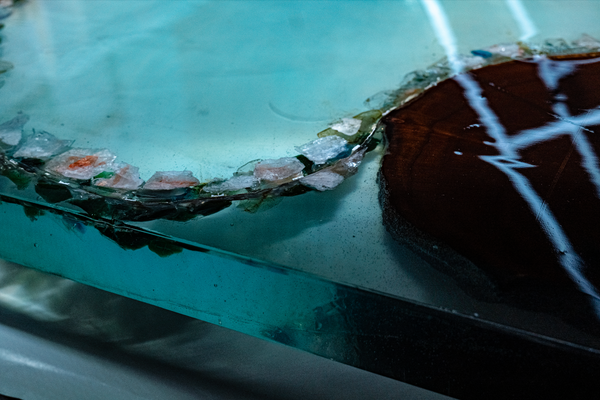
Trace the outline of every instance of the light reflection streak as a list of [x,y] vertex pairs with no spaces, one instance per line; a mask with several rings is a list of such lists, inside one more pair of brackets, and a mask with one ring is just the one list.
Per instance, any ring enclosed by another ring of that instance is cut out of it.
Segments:
[[5,349],[0,349],[0,360],[4,361],[8,363],[15,364],[27,367],[36,370],[48,372],[61,376],[69,376],[73,377],[80,378],[80,376],[72,373],[71,372],[54,366],[38,360],[27,357],[21,354],[16,353]]
[[524,130],[510,137],[511,146],[516,150],[526,148],[532,145],[548,140],[553,139],[566,133],[572,130],[583,129],[582,127],[600,124],[600,108],[596,108],[582,115],[568,118],[560,118],[557,114],[557,120],[549,123],[542,127],[532,129]]
[[[547,126],[525,131],[512,137],[508,136],[504,127],[493,110],[489,106],[480,86],[468,73],[459,74],[462,66],[457,56],[456,41],[447,17],[438,0],[421,0],[438,39],[444,48],[454,72],[458,75],[453,78],[460,84],[471,107],[477,114],[488,135],[493,138],[495,142],[485,142],[489,145],[495,147],[499,154],[495,156],[480,156],[481,159],[493,165],[506,175],[521,197],[525,200],[558,254],[558,260],[571,279],[581,291],[600,301],[600,295],[596,289],[583,274],[584,263],[574,250],[566,234],[555,217],[532,187],[527,178],[519,172],[519,169],[532,167],[532,165],[519,161],[518,150],[533,144],[549,140],[559,135],[570,134],[576,147],[583,159],[583,165],[592,178],[600,196],[600,172],[598,168],[598,160],[582,132],[582,122],[588,123],[600,117],[600,111],[593,115],[589,111],[585,116],[572,117],[558,101],[554,110],[561,119]],[[541,78],[550,90],[556,88],[560,79],[573,70],[547,58],[536,59]],[[600,302],[592,301],[596,314],[600,319]],[[509,5],[522,6],[519,1],[508,1]]]
[[447,16],[438,0],[420,0],[427,13],[430,23],[434,30],[438,40],[444,49],[450,64],[455,74],[459,73],[462,69],[462,64],[459,60],[455,37],[448,20]]
[[535,26],[526,9],[520,0],[506,0],[506,3],[511,13],[518,24],[521,32],[520,40],[524,41],[529,39],[537,34],[537,29]]

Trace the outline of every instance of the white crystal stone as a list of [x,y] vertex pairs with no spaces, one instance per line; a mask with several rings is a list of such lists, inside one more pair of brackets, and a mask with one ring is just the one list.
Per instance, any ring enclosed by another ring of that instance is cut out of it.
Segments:
[[106,149],[96,150],[98,149],[88,149],[76,148],[63,153],[52,159],[46,165],[46,169],[56,172],[66,177],[71,178],[85,180],[89,179],[105,171],[113,171],[113,163],[117,156]]
[[194,186],[200,183],[199,180],[194,177],[191,171],[157,171],[146,183],[143,188],[150,190],[169,190]]
[[45,160],[55,155],[66,151],[73,141],[67,140],[60,140],[48,132],[42,131],[35,133],[26,140],[13,155],[14,158],[31,158]]
[[356,173],[363,159],[366,152],[366,148],[362,148],[350,156],[339,161],[331,168],[334,172],[339,174],[344,177],[348,177]]
[[0,141],[4,142],[6,145],[13,146],[17,145],[20,141],[22,136],[22,129],[25,124],[29,119],[28,115],[20,114],[14,118],[4,123],[0,124]]
[[270,182],[275,182],[298,176],[304,168],[304,165],[297,159],[293,157],[285,157],[278,159],[269,159],[259,162],[254,169],[254,176],[258,179]]
[[392,103],[395,97],[395,90],[384,90],[386,91],[381,91],[371,96],[365,100],[364,104],[370,109],[381,109],[385,107],[389,104]]
[[226,181],[217,183],[211,183],[207,185],[202,190],[209,193],[221,193],[242,190],[240,189],[250,188],[258,184],[258,179],[253,176],[243,175],[233,177]]
[[600,48],[600,41],[597,40],[591,36],[587,34],[583,34],[580,38],[573,42],[576,45],[588,48],[589,49],[595,49]]
[[14,146],[18,144],[21,139],[22,135],[22,134],[20,129],[14,129],[12,130],[5,130],[0,132],[0,141],[1,141],[7,145],[12,146]]
[[341,122],[332,125],[331,128],[337,131],[346,135],[351,136],[355,134],[359,131],[362,122],[360,119],[350,118],[343,118]]
[[485,59],[483,57],[472,55],[460,55],[456,58],[461,64],[464,69],[469,70],[481,67],[485,63]]
[[336,173],[329,170],[322,170],[312,174],[304,177],[300,179],[300,183],[308,187],[315,189],[319,191],[331,190],[338,186],[344,179],[344,177]]
[[331,159],[337,156],[341,153],[346,150],[347,141],[339,136],[327,136],[312,141],[301,146],[296,147],[297,152],[298,151],[316,164],[322,164]]
[[115,174],[109,178],[102,178],[94,180],[93,184],[97,186],[114,188],[130,190],[134,190],[140,187],[144,181],[139,177],[139,168],[136,167],[122,162],[114,164],[114,171],[109,171]]
[[500,44],[494,45],[484,49],[485,50],[491,53],[513,58],[523,55],[523,51],[518,44],[513,43],[511,44]]

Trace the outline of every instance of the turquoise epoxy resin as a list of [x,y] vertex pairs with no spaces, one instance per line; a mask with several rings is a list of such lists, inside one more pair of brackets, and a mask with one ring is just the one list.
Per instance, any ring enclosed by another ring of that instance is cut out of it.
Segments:
[[[522,55],[543,55],[583,47],[596,50],[598,2],[522,2],[537,35],[522,43],[523,25],[514,12],[515,1],[442,2],[422,1],[281,2],[157,1],[21,1],[3,13],[0,103],[0,257],[246,333],[289,345],[398,379],[461,397],[470,387],[465,382],[487,382],[485,377],[508,376],[512,368],[501,371],[488,360],[545,368],[557,353],[562,365],[578,365],[580,350],[589,366],[596,360],[597,336],[554,314],[523,309],[503,298],[483,298],[465,290],[457,279],[431,266],[430,260],[391,237],[383,223],[379,177],[381,161],[387,150],[381,118],[456,72],[446,60],[446,52],[426,7],[437,4],[454,32],[454,44],[467,71]],[[453,157],[465,157],[464,150],[453,148]],[[565,37],[568,41],[542,39]]]

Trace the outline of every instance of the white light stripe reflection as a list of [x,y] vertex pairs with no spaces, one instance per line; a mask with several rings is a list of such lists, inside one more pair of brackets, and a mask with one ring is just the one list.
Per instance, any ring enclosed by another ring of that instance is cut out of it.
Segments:
[[444,49],[451,67],[454,73],[457,74],[462,70],[462,62],[459,61],[455,37],[447,18],[446,14],[441,5],[437,0],[421,0],[421,3],[424,7],[438,40]]
[[[572,141],[582,158],[582,166],[587,172],[591,181],[596,186],[596,194],[599,199],[600,197],[600,171],[597,157],[592,148],[591,144],[582,132],[585,127],[573,125],[573,128],[567,131],[566,133],[570,134]],[[567,105],[562,102],[558,102],[553,107],[554,111],[563,119],[568,119],[571,117]],[[592,113],[589,110],[587,114]]]
[[[527,130],[511,137],[506,137],[503,126],[498,122],[497,118],[488,106],[486,99],[482,97],[482,91],[478,84],[471,79],[462,78],[462,74],[455,78],[465,89],[468,85],[472,97],[470,104],[477,112],[488,129],[488,135],[495,139],[496,143],[485,142],[502,150],[501,153],[512,158],[518,158],[517,151],[535,144],[550,140],[565,134],[570,135],[575,146],[582,158],[582,166],[587,172],[596,188],[596,194],[600,199],[600,172],[599,161],[586,136],[582,134],[582,130],[591,131],[585,126],[600,124],[600,109],[596,108],[582,115],[574,117],[570,114],[567,105],[560,100],[553,105],[553,110],[558,121],[546,125],[542,127]],[[560,79],[574,72],[574,65],[585,64],[600,61],[600,59],[582,60],[567,64],[554,61],[543,56],[536,59],[540,76],[547,87],[551,90],[556,90]]]
[[516,150],[522,149],[567,133],[572,131],[581,129],[586,126],[600,124],[600,108],[589,110],[585,115],[563,118],[539,128],[525,130],[513,136],[509,139],[512,147]]
[[558,86],[558,82],[563,78],[571,74],[575,71],[575,65],[571,63],[568,63],[551,60],[544,56],[534,57],[534,61],[537,65],[539,75],[548,89],[552,91],[556,90]]
[[600,197],[600,175],[599,162],[598,158],[594,152],[591,145],[586,136],[582,133],[582,129],[578,129],[572,133],[571,136],[575,147],[582,157],[582,165],[589,175],[592,182],[596,188],[596,194],[599,199]]
[[[498,149],[500,156],[480,156],[481,159],[493,165],[506,174],[516,190],[527,203],[549,239],[559,254],[559,262],[576,285],[583,292],[599,300],[600,295],[595,288],[582,273],[583,263],[572,247],[564,231],[554,216],[531,186],[528,180],[515,169],[532,166],[520,161],[516,150],[527,146],[518,141],[531,143],[548,140],[544,133],[551,133],[555,136],[570,132],[575,139],[575,131],[581,133],[578,117],[558,122],[562,128],[568,125],[570,129],[557,131],[543,127],[529,131],[528,135],[521,134],[511,137],[507,136],[505,129],[494,112],[489,106],[480,86],[468,73],[460,74],[463,64],[459,61],[455,37],[441,4],[436,0],[420,0],[426,11],[433,29],[440,43],[444,48],[450,64],[456,76],[454,78],[463,88],[469,104],[477,113],[489,136],[494,139],[495,143],[486,143]],[[534,35],[537,31],[521,2],[517,0],[507,0],[508,5],[520,26],[523,33],[520,40],[524,40]],[[600,301],[591,302],[598,318],[600,318]],[[587,122],[594,119],[589,113],[581,119]],[[579,140],[584,149],[587,141]]]
[[482,90],[478,83],[473,80],[469,74],[465,73],[453,77],[463,88],[470,105],[477,113],[480,121],[485,127],[488,135],[496,141],[489,144],[496,147],[501,154],[508,158],[517,159],[518,157],[507,137],[504,126],[499,121],[497,116],[488,105],[486,98],[482,96]]
[[48,372],[50,372],[59,376],[68,376],[75,377],[79,378],[79,375],[77,375],[65,370],[43,362],[38,360],[32,359],[28,357],[4,349],[0,349],[0,360],[6,361],[6,362],[23,366],[37,370]]
[[[572,123],[570,126],[563,126],[564,130],[554,133],[570,135],[572,141],[582,158],[582,166],[587,172],[596,189],[596,194],[600,199],[600,170],[597,157],[592,147],[587,138],[582,132],[584,130],[595,133],[585,127],[586,123],[592,122],[594,119],[590,118],[591,114],[600,115],[599,110],[589,110],[583,117],[580,123],[575,123],[567,105],[564,101],[566,97],[563,93],[555,97],[556,101],[553,106],[553,110],[559,120]],[[538,66],[538,71],[540,76],[548,89],[552,91],[557,90],[560,79],[573,73],[576,69],[576,65],[585,64],[591,61],[598,62],[598,57],[591,60],[583,60],[572,62],[562,62],[551,60],[544,56],[533,59]],[[529,130],[528,134],[544,141],[548,140],[553,136],[547,135],[542,135],[535,129]]]
[[[579,257],[574,251],[564,231],[554,216],[531,186],[527,179],[515,169],[524,167],[529,165],[519,161],[514,151],[506,139],[505,131],[494,112],[489,107],[486,99],[481,96],[481,89],[478,84],[469,74],[461,74],[454,78],[464,89],[464,94],[470,105],[477,113],[486,130],[497,141],[492,146],[496,147],[500,155],[496,156],[480,156],[481,159],[493,165],[506,174],[516,190],[527,203],[556,250],[560,254],[559,261],[574,283],[578,286],[581,291],[600,300],[600,295],[593,286],[581,272],[583,265]],[[593,302],[597,316],[600,317],[600,303]]]
[[521,35],[519,39],[525,41],[536,35],[538,31],[528,13],[526,9],[520,0],[506,0],[506,3],[511,13],[519,26],[521,33]]

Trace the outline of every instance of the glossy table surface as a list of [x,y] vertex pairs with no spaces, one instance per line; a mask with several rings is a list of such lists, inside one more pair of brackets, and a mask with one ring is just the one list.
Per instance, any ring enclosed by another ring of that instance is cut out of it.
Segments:
[[[386,143],[378,132],[357,172],[334,189],[270,198],[260,203],[240,199],[219,211],[184,221],[160,218],[137,221],[112,219],[97,215],[77,200],[49,201],[48,193],[40,191],[40,176],[22,185],[6,173],[0,177],[0,224],[0,254],[2,258],[242,332],[285,344],[458,398],[510,392],[508,381],[534,385],[550,380],[558,388],[575,375],[583,387],[599,366],[600,348],[597,316],[587,310],[573,312],[568,304],[584,304],[582,291],[533,284],[535,295],[516,298],[510,290],[481,295],[494,285],[475,276],[455,276],[434,266],[429,259],[392,236],[383,223],[378,174]],[[317,132],[377,106],[377,93],[396,89],[406,74],[429,66],[454,50],[464,54],[496,44],[524,40],[541,43],[548,38],[576,39],[583,33],[600,38],[597,17],[600,7],[596,1],[433,1],[271,2],[267,1],[91,2],[75,1],[25,1],[12,7],[12,14],[3,20],[2,58],[15,67],[4,73],[0,97],[2,122],[26,113],[23,135],[44,130],[81,148],[108,149],[120,159],[139,168],[140,178],[147,181],[155,171],[191,171],[201,183],[229,178],[251,160],[297,156],[297,147],[317,138]],[[478,294],[464,287],[465,279],[482,290]]]

